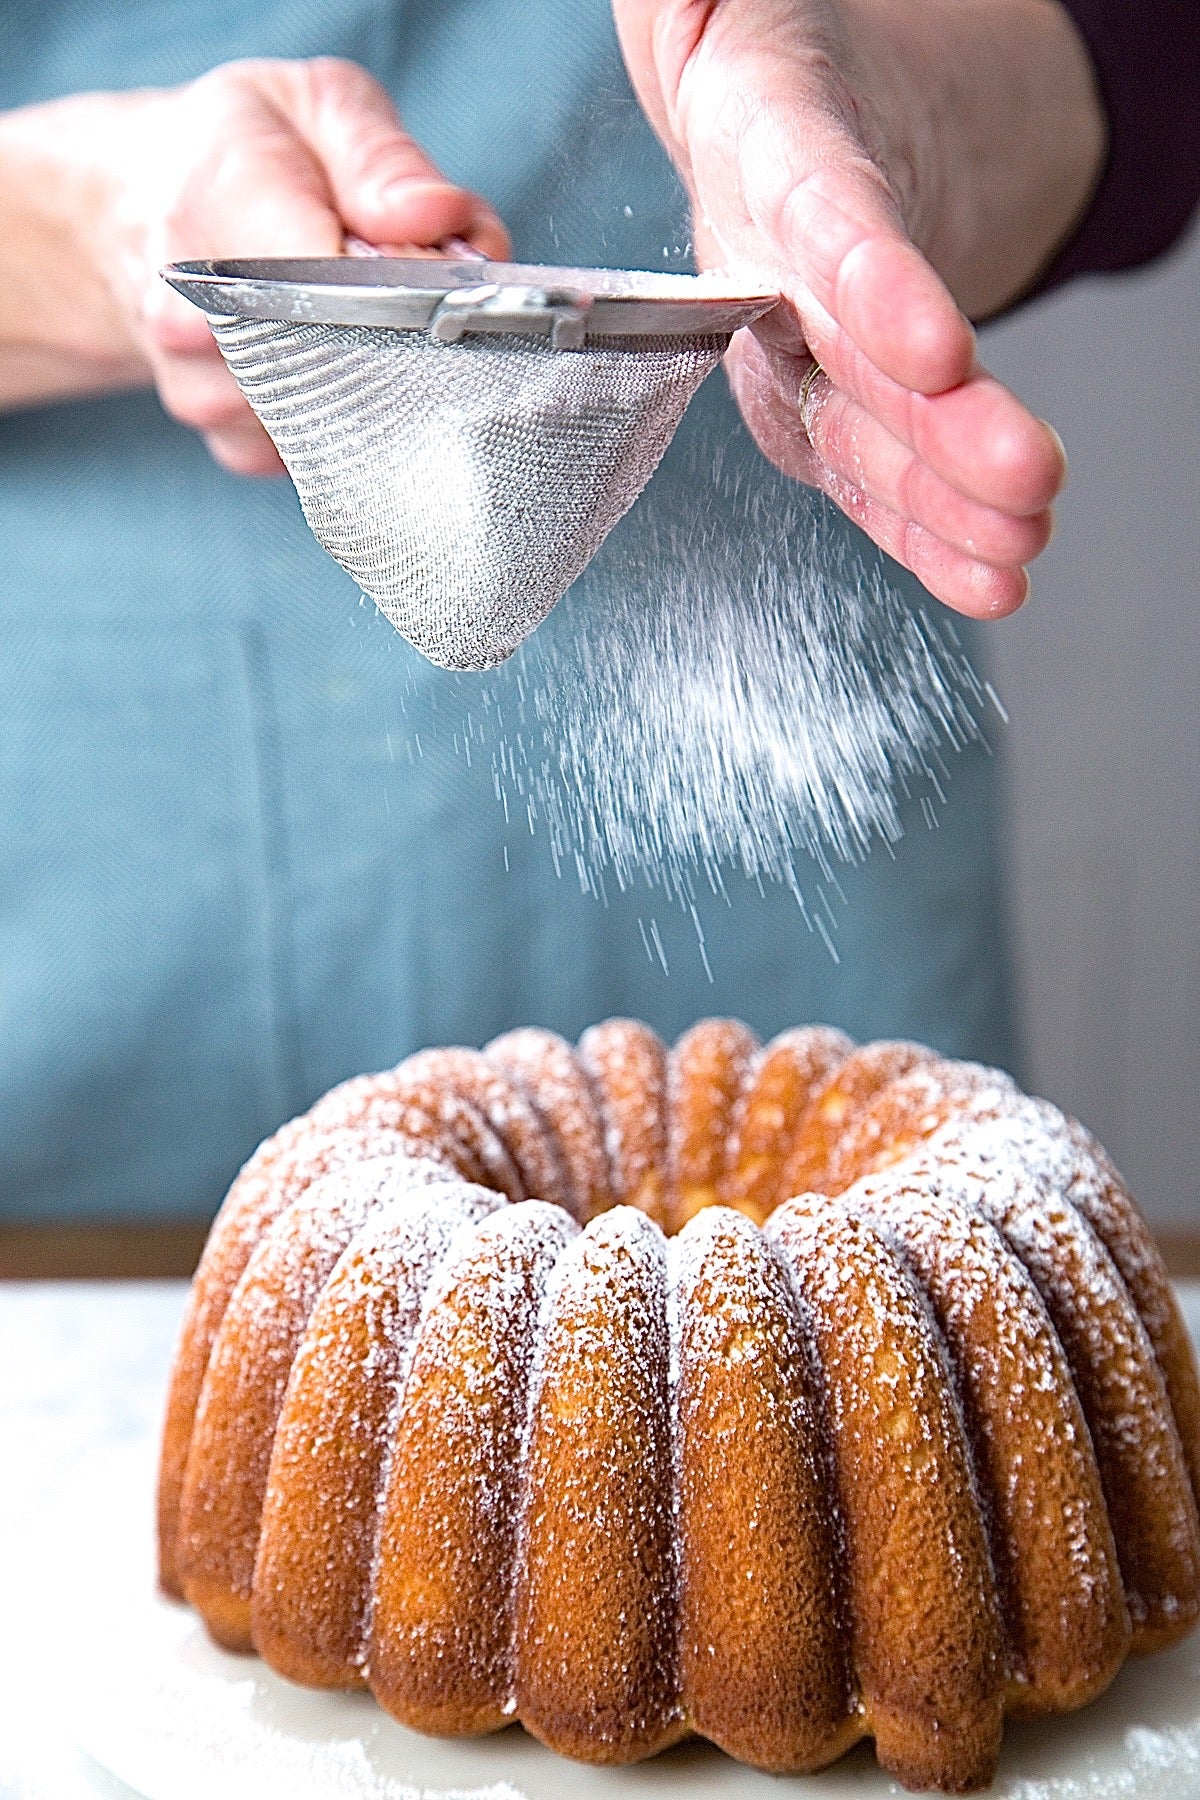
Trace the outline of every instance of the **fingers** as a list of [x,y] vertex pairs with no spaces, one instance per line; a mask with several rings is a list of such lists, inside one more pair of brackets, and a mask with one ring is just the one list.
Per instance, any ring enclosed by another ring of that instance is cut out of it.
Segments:
[[270,438],[253,414],[238,417],[230,426],[202,433],[209,452],[220,465],[236,475],[259,478],[283,476],[286,470]]
[[159,279],[157,267],[178,258],[256,256],[336,256],[353,236],[397,250],[435,248],[449,238],[461,238],[489,256],[506,256],[509,248],[504,228],[484,201],[447,181],[401,127],[386,91],[357,66],[332,58],[307,62],[250,62],[224,66],[179,92],[163,96],[147,133],[147,156],[178,170],[167,205],[151,212],[141,264],[144,289],[132,296],[161,400],[171,415],[200,432],[219,461],[242,474],[273,474],[281,471],[280,459],[222,363],[203,315]]
[[233,64],[218,68],[164,101],[163,135],[169,137],[180,169],[169,204],[155,224],[165,259],[207,257],[332,256],[341,252],[344,232],[321,161],[298,126],[295,65],[281,62]]
[[862,165],[864,160],[836,129],[830,134],[841,153],[840,163],[820,165],[790,188],[779,207],[775,232],[789,267],[797,272],[809,297],[841,327],[881,376],[912,392],[936,395],[968,379],[975,362],[974,332],[939,277],[907,238],[894,205],[886,197],[876,172]]
[[1010,514],[964,497],[852,401],[841,395],[821,376],[813,386],[806,416],[810,441],[821,461],[837,476],[889,510],[930,531],[948,545],[975,559],[996,564],[1019,566],[1030,561],[1044,550],[1050,535],[1050,514],[1048,508],[1031,517]]
[[216,349],[205,315],[158,276],[156,271],[143,297],[140,312],[141,319],[150,339],[151,349],[169,356],[191,357],[205,354]]
[[277,453],[225,367],[203,314],[169,287],[157,273],[162,264],[182,258],[285,254],[337,255],[344,235],[319,162],[280,109],[277,88],[251,64],[213,72],[179,93],[166,95],[152,118],[147,149],[178,169],[167,202],[147,220],[143,288],[134,297],[151,371],[162,403],[171,416],[200,433],[216,459],[226,467],[246,475],[275,475],[283,470]]
[[[910,237],[936,217],[943,189],[893,114],[875,104],[881,93],[906,93],[902,75],[879,91],[864,79],[864,46],[837,9],[748,0],[710,8],[685,0],[614,0],[623,49],[644,105],[690,187],[700,262],[779,288],[785,304],[734,341],[727,363],[743,415],[766,454],[784,470],[823,489],[940,597],[964,612],[995,617],[1018,606],[1028,589],[1023,567],[1049,541],[1051,503],[1066,479],[1064,453],[1056,435],[977,365],[974,332],[948,287]],[[798,393],[810,350],[827,374],[817,382],[805,434]]]
[[817,485],[886,552],[915,575],[934,597],[965,616],[993,620],[1008,616],[1022,605],[1029,594],[1029,578],[1023,567],[998,567],[965,555],[910,520],[904,519],[882,506],[848,482],[818,466]]
[[806,321],[807,344],[836,387],[853,399],[948,482],[978,502],[1029,516],[1049,506],[1067,479],[1065,455],[1058,435],[988,373],[975,368],[960,385],[937,395],[918,394],[886,376],[827,314],[816,310]]
[[873,414],[833,386],[824,372],[806,381],[812,359],[766,357],[774,399],[771,428],[779,433],[778,455],[785,455],[797,422],[825,465],[880,503],[923,526],[965,553],[990,562],[1018,564],[1030,561],[1044,549],[1051,532],[1048,506],[1031,514],[979,502],[943,476],[907,444],[887,430]]
[[801,419],[803,376],[812,363],[770,354],[747,333],[735,339],[727,361],[731,381],[748,424],[766,455],[789,474],[825,491],[883,548],[916,574],[938,599],[971,616],[999,617],[1021,605],[1029,590],[1023,567],[1048,541],[1052,521],[1047,509],[1031,516],[1017,516],[974,502],[940,477],[911,450],[820,374],[809,385]]
[[862,140],[860,118],[844,73],[850,46],[824,42],[820,28],[797,11],[767,21],[762,5],[717,10],[680,75],[672,117],[681,135],[685,167],[698,213],[723,243],[726,264],[773,271],[808,335],[811,312],[824,312],[884,377],[916,393],[937,394],[967,379],[976,361],[974,332],[949,290],[909,237],[897,194]]
[[334,205],[348,229],[373,244],[434,246],[459,237],[492,258],[505,258],[509,252],[509,238],[497,215],[480,197],[450,182],[401,126],[388,92],[361,67],[339,59],[321,58],[299,66],[303,92],[297,120],[325,172]]
[[[790,308],[762,323],[759,346],[745,333],[730,357],[732,383],[751,429],[767,455],[782,468],[818,486],[947,605],[973,616],[1000,617],[1018,607],[1029,593],[1024,564],[1042,551],[1052,530],[1049,508],[1066,475],[1061,446],[1054,434],[976,365],[974,333],[943,283],[908,239],[888,186],[832,106],[815,101],[797,117],[794,91],[781,109],[766,78],[766,103],[747,114],[741,94],[734,104],[736,146],[724,156],[726,248],[748,259],[757,238],[757,265],[773,268]],[[711,139],[705,157],[693,159],[708,231],[720,217],[721,168],[713,169]],[[796,354],[801,339],[823,367],[805,429],[797,404],[807,358]]]
[[149,352],[152,372],[163,408],[175,419],[200,433],[217,462],[236,473],[249,476],[274,476],[285,471],[270,438],[242,396],[232,375],[227,369],[201,315],[197,314],[208,342],[180,349],[180,333],[176,333],[172,349],[162,350],[151,337]]

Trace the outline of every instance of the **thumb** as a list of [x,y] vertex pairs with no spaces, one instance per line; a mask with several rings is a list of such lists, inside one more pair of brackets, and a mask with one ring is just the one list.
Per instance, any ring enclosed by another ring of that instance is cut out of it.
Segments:
[[373,244],[435,247],[452,238],[462,239],[489,257],[504,259],[510,252],[509,238],[501,221],[485,200],[448,180],[416,142],[403,130],[388,93],[366,70],[350,62],[324,57],[300,66],[306,88],[296,121],[323,167],[333,201],[348,231]]
[[806,335],[838,333],[882,372],[908,390],[935,394],[966,379],[974,366],[974,334],[944,284],[910,240],[897,197],[883,169],[866,147],[853,94],[854,50],[849,41],[803,9],[769,0],[733,0],[717,8],[700,8],[681,0],[614,0],[623,49],[643,103],[687,182],[709,260],[774,281],[793,306]]

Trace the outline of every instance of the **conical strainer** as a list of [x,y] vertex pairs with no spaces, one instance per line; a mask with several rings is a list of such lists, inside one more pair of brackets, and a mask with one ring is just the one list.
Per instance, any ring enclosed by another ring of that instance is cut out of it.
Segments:
[[170,284],[205,311],[223,356],[285,462],[314,535],[409,641],[434,662],[457,669],[487,669],[506,659],[547,614],[648,482],[695,391],[721,357],[734,330],[758,318],[777,301],[714,277],[382,257],[178,263],[162,271]]

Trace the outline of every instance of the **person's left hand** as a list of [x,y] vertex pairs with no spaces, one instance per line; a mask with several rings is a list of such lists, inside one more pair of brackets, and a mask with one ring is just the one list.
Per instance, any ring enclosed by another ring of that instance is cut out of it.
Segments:
[[1058,436],[978,366],[969,318],[997,310],[1032,281],[1085,203],[1103,152],[1104,131],[1085,50],[1056,0],[613,0],[623,51],[643,107],[681,172],[692,198],[698,263],[782,292],[785,304],[732,344],[726,367],[744,417],[764,452],[785,471],[824,490],[936,596],[963,613],[996,618],[1016,609],[1029,591],[1024,565],[1043,550],[1052,530],[1050,506],[1066,475]]

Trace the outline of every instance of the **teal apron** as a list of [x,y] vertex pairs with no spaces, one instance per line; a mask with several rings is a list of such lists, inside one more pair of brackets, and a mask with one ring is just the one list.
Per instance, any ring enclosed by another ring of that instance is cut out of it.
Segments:
[[[554,872],[548,841],[499,809],[489,759],[454,753],[456,694],[390,630],[306,532],[290,485],[230,477],[145,393],[6,415],[0,430],[0,1217],[204,1216],[255,1141],[342,1076],[393,1061],[424,1042],[480,1042],[515,1023],[538,1022],[573,1035],[602,1015],[634,1012],[672,1036],[702,1013],[734,1012],[766,1035],[792,1022],[827,1019],[860,1037],[911,1034],[954,1053],[1012,1063],[1007,971],[999,909],[993,763],[980,747],[955,758],[947,803],[932,831],[914,804],[895,858],[881,851],[842,878],[834,961],[789,894],[738,881],[700,907],[711,982],[690,919],[653,892],[610,895],[606,906]],[[674,177],[630,96],[605,0],[205,0],[182,9],[158,0],[63,0],[34,14],[8,0],[0,6],[0,105],[10,107],[79,90],[179,83],[231,57],[340,54],[365,64],[394,92],[406,123],[449,173],[493,200],[526,260],[679,267],[686,252],[686,211]],[[713,444],[749,484],[763,472],[718,374],[702,390],[655,482],[654,505],[665,509]],[[570,630],[570,599],[545,629]]]

